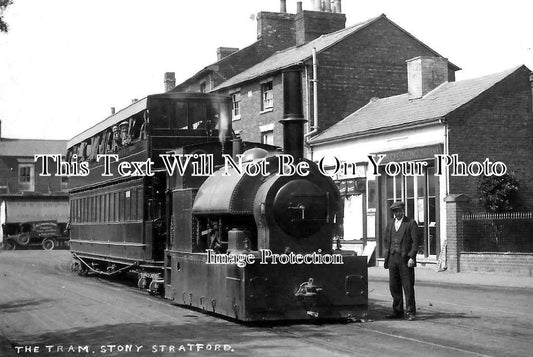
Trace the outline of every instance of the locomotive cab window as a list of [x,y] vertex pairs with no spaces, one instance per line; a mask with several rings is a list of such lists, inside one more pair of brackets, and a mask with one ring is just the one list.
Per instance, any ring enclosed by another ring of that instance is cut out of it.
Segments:
[[171,119],[170,110],[170,104],[168,100],[153,99],[150,106],[149,110],[150,116],[150,121],[154,128],[161,129],[170,129],[170,117]]
[[189,129],[206,129],[206,107],[205,103],[201,102],[190,102],[188,108]]
[[174,113],[173,128],[180,129],[184,130],[189,129],[188,124],[188,106],[186,102],[178,102],[174,103]]

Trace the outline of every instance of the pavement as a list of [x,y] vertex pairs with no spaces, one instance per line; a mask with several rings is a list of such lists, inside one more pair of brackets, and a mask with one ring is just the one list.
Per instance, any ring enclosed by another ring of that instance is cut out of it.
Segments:
[[[481,273],[463,272],[455,273],[447,271],[443,271],[437,272],[434,268],[428,267],[417,267],[415,270],[415,278],[417,283],[421,283],[429,285],[450,285],[505,288],[516,288],[533,289],[533,277],[513,276],[503,275],[495,273]],[[378,281],[388,280],[388,271],[381,266],[371,267],[368,270],[369,281],[377,280]]]

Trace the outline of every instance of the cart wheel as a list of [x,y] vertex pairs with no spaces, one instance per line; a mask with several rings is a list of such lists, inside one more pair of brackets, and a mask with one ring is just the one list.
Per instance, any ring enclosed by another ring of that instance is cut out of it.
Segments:
[[28,244],[30,241],[30,237],[28,233],[21,233],[16,239],[18,243],[18,244],[23,245],[23,246]]
[[43,240],[42,244],[42,248],[45,250],[53,250],[55,246],[56,245],[54,240],[50,238],[47,238]]

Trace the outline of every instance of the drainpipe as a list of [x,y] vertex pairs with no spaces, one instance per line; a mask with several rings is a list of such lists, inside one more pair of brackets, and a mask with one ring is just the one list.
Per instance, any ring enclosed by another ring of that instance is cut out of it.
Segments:
[[311,131],[304,135],[306,140],[311,136],[317,133],[319,128],[318,123],[318,94],[317,85],[318,81],[317,74],[317,59],[316,48],[313,48],[312,53],[313,78],[310,82],[313,82],[313,117],[312,124],[310,127]]
[[[448,155],[449,153],[448,132],[448,126],[445,118],[442,118],[439,120],[442,125],[443,123],[444,139],[444,155]],[[445,197],[448,196],[449,192],[449,178],[448,169],[447,165],[444,169],[445,171],[445,175],[444,175],[446,183],[445,186]]]

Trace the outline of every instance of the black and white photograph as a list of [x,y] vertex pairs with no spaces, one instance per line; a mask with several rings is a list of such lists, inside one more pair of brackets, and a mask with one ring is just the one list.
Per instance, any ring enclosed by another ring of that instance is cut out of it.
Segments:
[[529,356],[533,347],[533,28],[531,0],[421,1],[297,0],[154,0],[0,0],[0,357],[143,356]]

